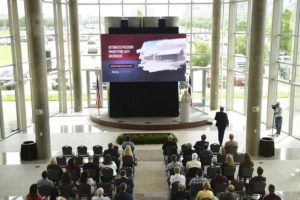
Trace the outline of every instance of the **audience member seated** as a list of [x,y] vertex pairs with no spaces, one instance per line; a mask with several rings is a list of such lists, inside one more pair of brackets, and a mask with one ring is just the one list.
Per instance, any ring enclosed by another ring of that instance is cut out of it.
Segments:
[[186,191],[185,190],[185,184],[183,182],[179,182],[178,185],[178,191],[173,194],[171,198],[171,200],[184,199],[189,200],[190,198],[190,196],[188,192]]
[[26,199],[24,200],[43,200],[43,197],[42,196],[38,194],[37,185],[38,184],[32,184],[30,187],[29,193],[26,195]]
[[76,166],[74,157],[71,157],[68,161],[68,165],[66,166],[66,170],[76,170],[77,174],[77,177],[80,177],[80,173],[81,169],[80,169],[79,165],[77,165]]
[[203,185],[204,182],[208,181],[208,179],[204,177],[203,176],[203,171],[200,167],[197,171],[197,173],[196,177],[192,178],[189,183],[189,187],[192,187],[194,185],[199,184]]
[[[235,163],[232,155],[231,154],[227,154],[226,156],[225,163],[221,165],[221,168],[224,173],[224,168],[228,166],[229,167],[233,167],[235,171]],[[232,180],[234,179],[234,175],[230,176],[227,176],[228,179]]]
[[117,187],[122,183],[126,183],[127,187],[131,187],[129,189],[129,193],[133,194],[131,193],[133,193],[133,189],[134,185],[133,180],[128,178],[126,174],[126,170],[125,169],[121,169],[123,170],[120,170],[120,178],[116,179],[115,180],[115,184]]
[[104,159],[102,163],[100,163],[100,168],[103,168],[108,167],[113,169],[113,176],[116,176],[117,174],[116,169],[117,171],[117,167],[114,161],[111,160],[111,158],[110,154],[106,154],[104,157]]
[[83,166],[83,170],[94,169],[96,172],[96,176],[99,177],[99,166],[97,164],[93,163],[93,156],[89,155],[88,158],[88,163],[85,163]]
[[114,145],[111,143],[108,144],[108,150],[107,148],[104,152],[104,157],[106,154],[110,154],[111,156],[112,157],[117,159],[113,159],[116,164],[118,169],[120,168],[120,156],[118,152],[114,149]]
[[233,185],[229,185],[226,191],[227,192],[223,192],[219,193],[218,197],[219,199],[220,200],[236,200],[238,199],[238,195],[233,191],[235,191],[235,187]]
[[176,167],[184,168],[183,167],[183,166],[181,162],[177,161],[177,155],[173,154],[174,155],[171,155],[172,162],[171,162],[167,165],[166,170],[168,173],[168,178],[171,174],[170,175],[171,170],[172,170]]
[[51,187],[55,186],[54,185],[52,181],[48,179],[48,175],[47,171],[43,171],[42,174],[42,179],[38,180],[37,182],[37,186],[38,188],[45,185]]
[[114,200],[134,200],[132,194],[126,192],[127,188],[127,184],[125,183],[121,183],[119,186],[119,191],[122,191],[120,192],[116,194],[115,193]]
[[[234,139],[234,135],[232,134],[230,134],[229,137],[229,141],[226,142],[224,146],[223,151],[225,154],[228,154],[228,147],[231,146],[239,148],[238,147],[238,142],[234,140],[232,139]],[[237,153],[236,151],[234,155]]]
[[170,177],[170,185],[171,187],[173,183],[176,182],[180,182],[185,183],[186,181],[186,180],[185,176],[181,175],[180,172],[181,169],[179,167],[175,167],[174,170],[175,174]]
[[57,165],[57,162],[55,157],[54,157],[50,159],[50,162],[48,166],[47,165],[47,170],[56,169],[59,171],[60,175],[60,178],[63,173],[63,171],[59,165]]
[[214,195],[212,191],[210,191],[211,189],[210,183],[207,181],[208,182],[204,182],[203,186],[203,190],[199,191],[197,195],[196,200],[211,199],[215,198],[214,197]]
[[168,137],[168,141],[164,143],[162,147],[163,153],[163,155],[167,155],[167,150],[168,146],[170,148],[174,147],[172,148],[176,149],[176,152],[171,152],[171,154],[177,154],[177,146],[176,142],[173,141],[173,139],[172,135],[169,135]]
[[201,157],[201,156],[205,155],[209,155],[213,156],[213,152],[212,151],[208,149],[208,145],[206,144],[204,144],[204,151],[200,152],[199,156]]
[[122,156],[128,156],[132,157],[132,160],[135,164],[136,162],[136,161],[133,153],[131,149],[131,146],[130,145],[126,145],[126,146],[122,154]]
[[[266,178],[262,176],[263,172],[263,169],[260,167],[257,168],[257,173],[258,175],[252,178],[249,183],[248,191],[251,195],[252,194],[253,188],[253,184],[257,182],[266,182]],[[265,194],[265,193],[264,191],[263,193],[260,194],[264,196]]]
[[271,184],[270,184],[268,188],[269,192],[269,194],[264,197],[263,200],[281,200],[281,197],[275,194],[275,186]]
[[62,176],[60,182],[59,180],[59,185],[73,185],[73,181],[72,181],[70,173],[66,171],[67,172],[64,172]]
[[130,136],[127,135],[125,138],[125,139],[122,144],[123,151],[124,149],[125,151],[125,147],[128,145],[130,145],[132,152],[134,152],[135,148],[135,146],[133,142],[131,141],[130,140]]
[[192,154],[196,152],[193,150],[192,149],[192,144],[191,143],[187,143],[186,146],[187,149],[186,150],[183,154],[183,161],[182,159],[183,166],[186,166],[186,162],[189,160],[186,160],[186,157],[190,156],[190,158]]
[[57,187],[53,187],[51,191],[50,192],[49,196],[48,196],[47,200],[65,200],[67,199],[61,196],[59,196],[59,191]]
[[187,170],[187,173],[190,168],[195,168],[193,167],[197,168],[201,168],[201,164],[198,160],[197,162],[198,155],[197,153],[193,153],[192,156],[192,161],[188,161],[186,165],[186,172]]
[[89,178],[89,172],[86,170],[82,172],[80,178],[79,177],[79,181],[76,182],[76,185],[85,184],[83,183],[88,184],[91,186],[91,193],[94,193],[94,182],[92,178]]
[[106,197],[103,196],[104,192],[103,187],[102,189],[101,187],[97,189],[95,196],[92,197],[92,200],[110,200],[110,198]]
[[222,170],[221,168],[217,168],[216,171],[216,177],[213,178],[210,183],[212,188],[214,189],[214,184],[217,183],[223,182],[224,183],[228,184],[229,181],[228,180],[225,176],[222,175]]
[[241,174],[242,168],[252,168],[254,165],[253,161],[251,159],[250,155],[247,153],[245,153],[243,157],[243,159],[241,163],[240,164],[238,173],[239,177],[240,180],[241,178]]
[[209,143],[210,142],[206,141],[206,136],[204,133],[201,137],[201,141],[197,141],[194,146],[194,149],[197,151],[202,148],[206,143],[208,147]]

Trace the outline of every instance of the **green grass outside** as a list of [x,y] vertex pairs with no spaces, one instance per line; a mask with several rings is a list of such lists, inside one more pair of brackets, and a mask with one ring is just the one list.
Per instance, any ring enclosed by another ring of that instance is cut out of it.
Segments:
[[0,46],[0,66],[12,64],[12,57],[11,46],[9,45],[2,45],[4,46]]

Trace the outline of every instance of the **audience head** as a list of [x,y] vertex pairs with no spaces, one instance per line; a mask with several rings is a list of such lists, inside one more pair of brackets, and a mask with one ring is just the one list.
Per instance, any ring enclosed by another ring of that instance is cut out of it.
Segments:
[[201,137],[201,140],[204,141],[206,140],[206,135],[204,133]]
[[173,138],[172,135],[169,135],[168,137],[168,141],[172,141]]
[[49,198],[50,196],[49,200],[56,200],[59,195],[59,192],[57,187],[52,187],[51,192],[50,190]]
[[93,163],[93,156],[89,155],[88,157],[88,161],[89,163]]
[[193,161],[197,160],[198,156],[198,154],[197,153],[193,153],[192,155],[192,159]]
[[269,184],[269,185],[268,189],[270,193],[274,193],[275,191],[275,186],[273,184]]
[[205,151],[206,150],[208,149],[208,144],[204,144],[203,146]]
[[217,176],[222,174],[222,169],[218,167],[217,169],[216,167],[216,174]]
[[224,107],[220,107],[220,111],[223,112],[224,111]]
[[125,141],[130,141],[130,136],[128,134],[125,138]]
[[89,172],[86,170],[84,170],[81,174],[79,181],[81,183],[87,183],[89,176]]
[[226,157],[225,163],[230,166],[235,166],[234,160],[232,155],[231,154],[227,154]]
[[192,148],[192,144],[191,143],[187,143],[186,146],[188,150],[191,150]]
[[68,166],[72,166],[71,167],[75,165],[75,161],[74,157],[71,157],[68,161]]
[[113,144],[111,143],[108,144],[108,149],[113,149]]
[[172,162],[177,162],[177,155],[176,154],[172,154],[171,156]]
[[234,192],[235,188],[234,186],[230,184],[227,189],[229,193],[230,192]]
[[104,192],[103,188],[99,187],[96,192],[96,196],[101,197],[103,196]]
[[197,171],[197,175],[200,177],[202,177],[203,173],[203,170],[200,168],[198,168]]
[[104,165],[108,165],[112,164],[111,157],[111,155],[110,154],[106,154],[104,157],[103,165],[104,163]]
[[257,173],[260,177],[262,175],[264,170],[263,171],[262,167],[258,167],[257,169]]
[[127,188],[127,184],[124,182],[122,183],[117,187],[119,187],[119,191],[126,192]]
[[177,186],[178,190],[180,191],[184,190],[185,186],[186,185],[182,182],[179,182]]
[[48,177],[47,171],[45,169],[42,173],[42,178],[45,179]]
[[54,158],[53,156],[50,160],[50,165],[56,165],[57,163],[55,156]]
[[275,104],[279,107],[280,106],[280,102],[278,102]]
[[179,172],[180,174],[180,167],[176,166],[174,169],[174,172],[178,174]]
[[232,140],[234,139],[234,135],[232,133],[229,135],[229,139]]
[[38,195],[37,184],[32,184],[30,187],[28,196],[30,200],[35,200],[36,199]]
[[203,183],[203,189],[207,190],[211,190],[211,186],[209,182],[207,181]]
[[123,169],[121,170],[120,171],[120,176],[122,177],[126,177],[126,171],[127,170]]
[[245,153],[243,157],[243,161],[241,162],[248,164],[252,163],[250,155],[247,153]]
[[71,176],[69,172],[64,172],[62,175],[61,179],[61,183],[64,184],[70,184],[71,182]]
[[132,150],[130,145],[126,145],[123,155],[127,156],[126,155],[133,157],[133,155]]

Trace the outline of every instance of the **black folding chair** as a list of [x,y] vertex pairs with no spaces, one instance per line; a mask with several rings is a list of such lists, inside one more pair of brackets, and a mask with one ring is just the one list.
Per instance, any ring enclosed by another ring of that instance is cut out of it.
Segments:
[[212,156],[210,155],[201,155],[200,160],[202,168],[203,170],[205,166],[211,166],[212,158]]
[[195,199],[199,191],[203,190],[203,185],[201,184],[195,184],[191,186],[189,190],[190,191],[190,195],[191,199]]
[[244,155],[243,153],[239,153],[235,155],[234,156],[234,161],[236,165],[240,165],[240,163],[243,159]]
[[244,182],[242,181],[232,181],[231,183],[235,188],[235,192],[240,195],[240,199],[243,199],[244,186]]
[[101,188],[99,187],[103,188],[104,192],[103,196],[107,197],[111,197],[112,200],[113,194],[113,187],[111,183],[101,182],[100,181],[97,185],[97,188]]
[[80,166],[81,168],[83,165],[83,157],[79,156],[74,156],[75,164]]
[[68,198],[72,198],[75,199],[75,194],[73,190],[73,185],[65,184],[61,185],[59,185],[59,187],[60,195],[68,199]]
[[95,145],[94,147],[93,145],[93,151],[94,155],[101,156],[103,156],[103,147],[99,145]]
[[105,167],[101,169],[101,175],[100,179],[101,177],[101,182],[107,182],[111,183],[111,182],[114,178],[113,173],[113,169],[108,167]]
[[266,183],[261,181],[259,182],[254,182],[253,185],[253,189],[252,193],[254,194],[258,194],[263,195],[265,194],[265,191]]
[[53,181],[54,184],[57,185],[61,177],[61,173],[60,170],[56,169],[49,169],[47,170],[48,176],[48,178],[52,181]]
[[230,154],[234,156],[235,154],[236,156],[238,147],[236,146],[231,145],[229,146],[228,146],[225,148],[226,154]]
[[83,145],[81,145],[77,147],[77,155],[81,157],[88,157],[87,147]]
[[129,156],[123,156],[122,159],[122,168],[127,167],[131,167],[133,171],[133,177],[134,175],[134,162],[133,157]]
[[255,169],[247,167],[244,167],[241,169],[240,178],[249,179],[253,178],[252,177],[253,171]]
[[216,195],[222,192],[225,192],[227,188],[227,184],[223,182],[217,182],[219,183],[214,183],[214,188],[213,189],[214,195]]
[[99,180],[98,174],[96,170],[97,169],[93,169],[89,168],[91,169],[87,169],[89,173],[89,177],[96,181],[97,183]]
[[97,165],[98,167],[100,160],[100,156],[96,155],[93,155],[93,163]]
[[79,176],[78,178],[78,174],[76,170],[74,169],[71,169],[67,170],[69,173],[71,177],[71,178],[74,182],[78,180]]
[[215,177],[216,175],[216,167],[212,166],[209,166],[207,169],[207,174],[206,175],[208,179],[211,179]]
[[66,157],[60,156],[58,156],[57,158],[56,156],[57,164],[58,165],[62,168],[65,168],[66,166]]
[[224,166],[223,175],[227,177],[229,180],[233,180],[234,178],[235,171],[235,167],[233,166]]
[[219,165],[220,165],[224,164],[226,159],[226,155],[224,154],[217,154],[217,160],[216,164]]
[[214,143],[210,145],[210,147],[211,151],[215,154],[213,155],[218,154],[219,154],[220,150],[220,145],[216,143]]
[[83,197],[90,199],[92,195],[91,192],[91,185],[82,183],[81,184],[77,186],[78,192],[78,196],[80,200]]
[[45,197],[49,196],[50,193],[53,187],[51,186],[45,185],[41,185],[43,186],[38,187],[38,191],[41,196]]
[[72,157],[73,156],[72,147],[67,145],[66,145],[62,147],[63,156],[66,157]]

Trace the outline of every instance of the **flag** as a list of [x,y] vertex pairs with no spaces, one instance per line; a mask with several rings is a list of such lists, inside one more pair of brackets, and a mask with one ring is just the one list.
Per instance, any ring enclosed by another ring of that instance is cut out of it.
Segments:
[[100,93],[99,86],[99,82],[98,77],[97,75],[97,79],[96,92],[96,96],[97,94],[96,99],[96,104],[98,108],[98,110],[101,106]]
[[190,107],[194,106],[193,105],[192,98],[192,81],[190,75],[189,77],[189,81],[188,88],[188,92],[191,98],[190,103]]

